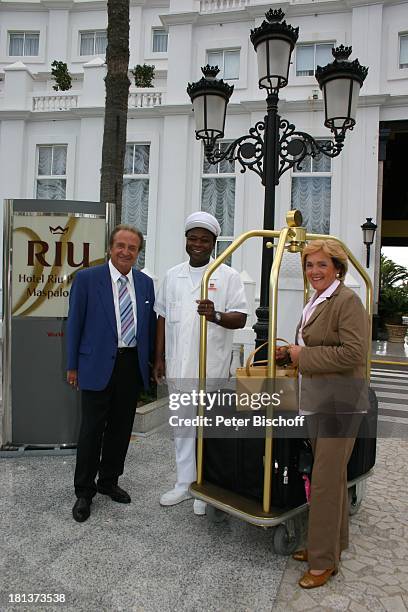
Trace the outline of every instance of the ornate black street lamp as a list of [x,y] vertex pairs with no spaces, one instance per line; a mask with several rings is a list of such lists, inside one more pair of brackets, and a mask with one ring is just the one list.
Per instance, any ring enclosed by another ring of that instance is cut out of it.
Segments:
[[366,246],[367,252],[366,263],[366,267],[369,268],[370,262],[370,248],[374,241],[375,233],[377,229],[377,225],[372,222],[372,218],[366,218],[366,222],[361,225],[361,229],[363,230],[363,241]]
[[[266,89],[267,116],[249,129],[249,133],[237,139],[222,151],[216,147],[216,142],[224,136],[226,108],[234,87],[217,78],[218,66],[201,68],[204,76],[200,81],[188,84],[187,91],[192,101],[196,125],[196,138],[203,141],[206,158],[211,165],[225,159],[238,161],[244,173],[248,167],[259,175],[265,188],[263,229],[274,229],[275,203],[275,189],[283,173],[294,167],[301,170],[301,163],[306,156],[316,157],[320,153],[332,158],[339,155],[343,147],[346,131],[354,128],[358,96],[368,70],[356,60],[348,61],[352,48],[341,46],[332,50],[334,61],[323,68],[318,66],[315,75],[323,94],[325,109],[325,125],[333,132],[334,140],[318,142],[306,132],[296,131],[295,126],[278,114],[279,90],[287,85],[291,55],[298,37],[298,30],[285,22],[283,10],[270,10],[266,14],[266,19],[260,26],[251,31],[251,40],[257,54],[259,88]],[[260,297],[260,306],[256,312],[258,320],[254,326],[257,347],[268,338],[268,315],[269,279],[273,258],[273,249],[267,247],[268,240],[264,238],[263,243]]]

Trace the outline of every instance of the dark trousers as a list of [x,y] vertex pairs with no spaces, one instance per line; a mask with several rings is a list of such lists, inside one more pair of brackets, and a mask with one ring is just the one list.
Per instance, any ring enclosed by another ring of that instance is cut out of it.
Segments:
[[124,472],[124,464],[130,440],[138,397],[143,385],[138,362],[137,349],[118,349],[112,376],[106,388],[100,391],[82,390],[82,417],[77,449],[77,457],[74,482],[76,496],[91,499],[96,493],[95,478],[99,471],[98,484],[108,486],[117,483],[119,476]]

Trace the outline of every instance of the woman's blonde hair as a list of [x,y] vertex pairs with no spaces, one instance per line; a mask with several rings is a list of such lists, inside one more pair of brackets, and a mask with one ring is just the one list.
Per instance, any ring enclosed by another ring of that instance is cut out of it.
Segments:
[[331,258],[335,267],[338,271],[338,276],[340,280],[344,280],[348,267],[348,258],[346,253],[342,247],[335,241],[331,239],[322,239],[311,241],[304,247],[302,254],[302,267],[305,272],[307,256],[315,253],[321,250],[329,257]]

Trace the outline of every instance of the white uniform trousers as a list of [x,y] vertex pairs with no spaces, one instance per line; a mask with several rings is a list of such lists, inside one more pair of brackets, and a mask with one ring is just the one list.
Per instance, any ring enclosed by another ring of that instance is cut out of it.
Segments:
[[192,430],[189,436],[183,437],[174,437],[175,446],[176,462],[177,480],[175,488],[179,490],[188,490],[190,484],[196,481],[196,442],[195,431]]

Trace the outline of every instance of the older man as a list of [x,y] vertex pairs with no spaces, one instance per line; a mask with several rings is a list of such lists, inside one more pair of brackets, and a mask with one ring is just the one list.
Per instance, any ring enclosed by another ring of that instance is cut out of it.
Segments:
[[[149,361],[153,355],[156,318],[153,308],[154,302],[154,292],[152,280],[144,274],[132,269],[143,246],[143,236],[139,230],[127,225],[118,225],[110,236],[110,262],[81,271],[76,275],[71,291],[67,330],[68,334],[68,366],[67,379],[69,384],[82,390],[82,417],[77,452],[77,458],[74,482],[77,500],[73,508],[73,518],[80,523],[88,519],[92,500],[97,491],[120,503],[130,503],[131,499],[128,493],[118,486],[118,479],[124,470],[124,464],[130,439],[139,391],[149,386]],[[99,481],[95,484],[96,474]]]
[[[209,284],[209,300],[200,300],[200,288],[203,275],[209,265],[216,241],[221,231],[219,224],[215,217],[205,212],[196,212],[189,216],[185,223],[186,251],[189,257],[189,261],[169,269],[158,293],[155,307],[158,317],[154,374],[157,382],[161,382],[165,373],[172,390],[190,386],[193,380],[198,381],[199,326],[200,315],[205,315],[208,322],[208,344],[207,379],[226,379],[229,375],[233,335],[233,330],[244,327],[246,322],[247,306],[243,284],[237,271],[223,264],[211,276]],[[160,504],[164,506],[174,505],[190,498],[189,485],[196,480],[195,446],[195,436],[175,437],[177,480],[175,488],[161,496]],[[195,499],[193,511],[197,514],[205,514],[205,504]]]

